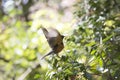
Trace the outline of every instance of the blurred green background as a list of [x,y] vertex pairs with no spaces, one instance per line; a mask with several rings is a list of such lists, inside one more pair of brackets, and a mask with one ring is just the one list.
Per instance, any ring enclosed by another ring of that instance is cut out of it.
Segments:
[[[1,0],[0,3],[0,80],[120,80],[120,23],[120,0]],[[42,60],[39,59],[46,53],[49,52],[50,48],[47,42],[45,37],[40,28],[41,25],[46,28],[52,27],[58,30],[62,34],[66,36],[63,41],[65,46],[64,50],[58,54],[61,58],[51,55]]]

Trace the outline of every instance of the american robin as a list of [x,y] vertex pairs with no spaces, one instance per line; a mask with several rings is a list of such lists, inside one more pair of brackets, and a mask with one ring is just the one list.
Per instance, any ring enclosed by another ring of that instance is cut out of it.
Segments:
[[61,50],[62,52],[62,50],[64,47],[63,40],[64,36],[59,33],[58,30],[57,30],[53,28],[45,29],[47,28],[41,27],[42,30],[48,42],[50,47],[51,47],[52,50],[41,58],[42,59],[49,55],[53,53],[56,54],[58,54]]

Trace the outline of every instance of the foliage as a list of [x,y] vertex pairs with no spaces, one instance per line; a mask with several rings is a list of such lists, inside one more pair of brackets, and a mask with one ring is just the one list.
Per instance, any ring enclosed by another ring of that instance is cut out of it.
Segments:
[[94,80],[92,79],[99,80],[118,80],[120,79],[119,70],[120,70],[119,66],[120,66],[119,62],[120,54],[119,56],[120,50],[120,19],[119,12],[120,10],[119,5],[119,1],[117,0],[81,0],[80,2],[76,4],[77,8],[75,12],[76,17],[77,15],[78,20],[76,28],[73,32],[73,35],[67,39],[66,45],[67,45],[66,51],[69,50],[64,57],[63,55],[61,59],[54,59],[52,63],[52,69],[48,76],[53,80],[57,79],[64,80],[69,80],[67,79],[76,80]]

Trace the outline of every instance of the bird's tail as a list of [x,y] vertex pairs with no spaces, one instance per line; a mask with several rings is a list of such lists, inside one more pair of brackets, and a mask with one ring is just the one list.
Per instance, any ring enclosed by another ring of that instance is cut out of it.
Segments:
[[45,58],[47,56],[53,53],[53,51],[51,51],[45,55],[41,58],[41,60]]

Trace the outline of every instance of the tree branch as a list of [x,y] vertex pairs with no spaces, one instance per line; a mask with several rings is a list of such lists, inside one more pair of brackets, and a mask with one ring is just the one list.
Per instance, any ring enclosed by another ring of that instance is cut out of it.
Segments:
[[4,62],[8,62],[11,61],[4,58],[5,57],[0,56],[0,60],[3,60]]

